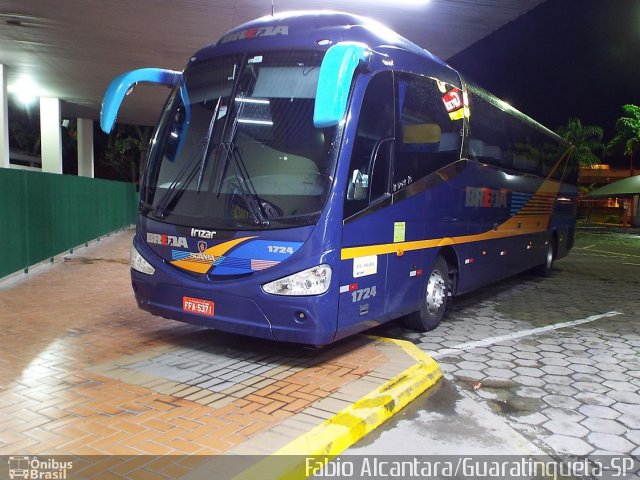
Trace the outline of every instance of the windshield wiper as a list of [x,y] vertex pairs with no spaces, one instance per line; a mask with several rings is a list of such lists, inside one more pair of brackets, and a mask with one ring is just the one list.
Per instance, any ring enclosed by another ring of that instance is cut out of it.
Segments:
[[255,223],[265,228],[269,227],[270,223],[267,213],[258,194],[252,182],[239,150],[236,146],[230,143],[225,143],[220,145],[224,148],[224,165],[222,177],[231,157],[234,161],[235,168],[237,172],[236,178],[238,181],[234,183],[235,187],[239,190],[241,198],[247,206],[249,211],[254,218]]
[[[182,195],[186,189],[187,185],[191,182],[194,176],[197,171],[198,163],[194,163],[195,155],[191,162],[187,162],[169,186],[163,196],[158,203],[154,210],[154,215],[160,219],[164,219],[175,203]],[[181,184],[183,178],[187,172],[189,172],[182,187],[178,190],[177,189]]]
[[203,146],[201,156],[200,164],[200,168],[197,185],[196,192],[199,193],[201,186],[204,172],[209,156],[211,141],[215,124],[218,118],[219,111],[221,106],[222,97],[219,97],[210,122],[207,133],[203,141]]
[[[211,118],[207,132],[202,139],[201,144],[200,161],[196,163],[192,163],[196,157],[192,158],[191,162],[187,162],[175,179],[170,185],[153,213],[159,218],[164,219],[169,211],[172,210],[173,206],[182,196],[193,179],[196,172],[199,172],[197,182],[196,193],[200,192],[204,173],[209,156],[214,127],[216,122],[221,104],[222,98],[219,98]],[[191,166],[191,168],[181,188],[177,190],[184,175]]]

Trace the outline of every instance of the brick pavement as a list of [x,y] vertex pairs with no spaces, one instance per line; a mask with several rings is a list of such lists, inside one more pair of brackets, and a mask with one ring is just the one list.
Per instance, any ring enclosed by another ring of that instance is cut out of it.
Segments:
[[[359,335],[319,351],[304,347],[239,337],[155,317],[137,308],[129,283],[128,251],[132,235],[131,230],[104,238],[36,274],[30,274],[23,280],[0,287],[0,430],[0,455],[64,454],[69,455],[207,455],[228,452],[271,453],[416,363],[395,344]],[[183,459],[155,465],[168,476],[189,470],[189,460]],[[122,459],[108,468],[124,468]]]

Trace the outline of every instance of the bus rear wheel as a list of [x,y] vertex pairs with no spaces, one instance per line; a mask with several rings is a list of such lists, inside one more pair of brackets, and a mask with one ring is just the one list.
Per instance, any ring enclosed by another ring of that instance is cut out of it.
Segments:
[[442,256],[438,256],[434,261],[429,272],[420,310],[404,318],[404,322],[407,327],[420,331],[429,331],[435,329],[440,323],[445,313],[449,299],[449,270],[447,262]]
[[553,264],[555,260],[556,252],[556,248],[554,238],[548,242],[547,249],[545,256],[545,262],[534,269],[534,273],[540,276],[545,277],[549,277],[552,273],[553,268]]

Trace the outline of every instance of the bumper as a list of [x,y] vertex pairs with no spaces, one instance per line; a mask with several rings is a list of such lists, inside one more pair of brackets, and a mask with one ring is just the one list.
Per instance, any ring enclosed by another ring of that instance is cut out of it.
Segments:
[[[154,261],[155,254],[136,242],[136,247],[153,266],[156,270],[153,275],[147,275],[131,269],[132,285],[139,308],[158,316],[228,332],[272,340],[315,345],[325,345],[335,340],[337,324],[337,292],[332,292],[333,287],[323,295],[304,297],[291,297],[270,295],[263,292],[260,285],[272,279],[256,275],[244,279],[208,282],[182,273],[161,261]],[[190,297],[213,303],[213,316],[183,311],[183,297]]]

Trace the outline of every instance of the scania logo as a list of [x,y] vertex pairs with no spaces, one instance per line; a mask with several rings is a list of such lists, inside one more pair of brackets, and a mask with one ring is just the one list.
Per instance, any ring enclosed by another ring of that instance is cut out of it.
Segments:
[[201,240],[197,242],[197,244],[199,252],[204,252],[207,248],[207,244],[205,241]]
[[215,235],[218,233],[215,231],[192,228],[191,231],[191,236],[196,237],[202,238],[209,239],[215,238]]
[[187,241],[185,237],[180,237],[169,235],[158,234],[152,233],[147,233],[147,243],[168,246],[173,246],[177,247],[188,248]]

